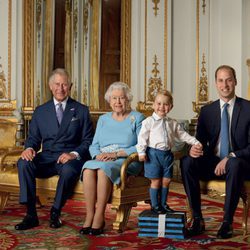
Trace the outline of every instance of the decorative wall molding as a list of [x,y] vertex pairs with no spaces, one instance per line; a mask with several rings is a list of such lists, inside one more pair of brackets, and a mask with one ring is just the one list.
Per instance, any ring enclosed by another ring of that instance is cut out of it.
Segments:
[[121,65],[120,80],[124,82],[131,86],[131,34],[131,0],[122,0],[121,21]]
[[149,78],[148,88],[147,97],[147,101],[149,102],[153,102],[158,91],[162,89],[163,87],[162,80],[160,76],[160,71],[158,69],[159,64],[157,60],[157,56],[155,55],[153,60],[154,60],[152,64],[153,66],[152,72],[151,70],[153,76]]
[[3,26],[6,26],[7,34],[7,36],[1,35],[1,39],[6,41],[7,49],[7,53],[4,51],[3,52],[4,55],[0,56],[0,116],[13,116],[13,112],[15,111],[16,107],[16,100],[11,100],[11,89],[12,81],[11,76],[12,70],[11,65],[12,67],[11,60],[12,56],[11,52],[12,42],[12,0],[8,0],[8,2],[4,4],[3,4],[2,8],[6,8],[8,18],[3,21],[3,23],[1,20]]
[[[150,104],[154,99],[155,92],[156,92],[160,89],[167,88],[168,70],[168,6],[168,1],[150,1],[145,0],[145,15],[144,19],[145,25],[145,60],[144,64],[145,70],[144,98],[144,102],[146,106]],[[155,18],[155,14],[148,11],[152,2],[157,6],[157,10],[161,9],[165,11],[157,12],[157,18]],[[152,63],[154,67],[152,71],[151,67]],[[152,72],[153,76],[149,73]]]
[[26,0],[24,1],[23,2],[23,62],[22,60],[23,66],[23,110],[25,116],[26,112],[30,113],[29,112],[34,110],[34,34],[34,13],[35,5],[34,7],[35,2],[32,0]]
[[159,11],[158,5],[160,2],[160,0],[152,0],[153,4],[154,4],[153,8],[154,12],[154,15],[157,16],[158,14],[158,9]]

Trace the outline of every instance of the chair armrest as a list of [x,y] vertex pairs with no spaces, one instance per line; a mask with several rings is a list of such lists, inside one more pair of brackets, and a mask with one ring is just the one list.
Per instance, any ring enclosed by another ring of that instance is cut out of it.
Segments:
[[139,153],[132,153],[132,155],[131,153],[123,163],[121,167],[120,175],[121,181],[121,190],[124,190],[126,186],[127,178],[127,171],[128,167],[132,162],[139,161],[138,154]]
[[1,158],[0,156],[0,170],[3,171],[6,167],[7,165],[8,167],[8,162],[6,162],[6,158],[10,156],[12,157],[16,157],[16,161],[18,161],[23,150],[23,148],[21,147],[15,147],[17,148],[10,149],[3,154]]

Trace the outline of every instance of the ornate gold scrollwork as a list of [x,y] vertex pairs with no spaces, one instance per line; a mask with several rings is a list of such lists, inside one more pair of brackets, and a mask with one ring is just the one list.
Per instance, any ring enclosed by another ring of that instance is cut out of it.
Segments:
[[203,0],[202,6],[203,10],[203,15],[205,15],[206,5],[206,0]]
[[73,26],[74,42],[74,47],[76,50],[77,46],[77,41],[78,33],[77,29],[78,21],[78,8],[77,1],[74,1],[74,5],[73,18]]
[[42,10],[42,0],[37,0],[36,3],[36,23],[37,37],[38,47],[40,44],[40,38],[41,26]]
[[6,79],[5,74],[2,68],[2,64],[0,64],[0,99],[7,99],[7,94],[6,83]]
[[86,4],[83,10],[83,26],[84,34],[85,48],[87,48],[88,32],[88,18],[89,14],[88,5]]
[[160,2],[160,0],[152,0],[152,1],[154,5],[153,9],[154,11],[154,15],[157,16],[158,12],[157,14],[158,10],[159,10],[158,5]]
[[160,72],[158,69],[159,62],[158,64],[157,60],[157,56],[155,54],[153,65],[154,67],[152,71],[153,77],[150,77],[149,80],[148,88],[147,99],[148,101],[153,102],[156,94],[161,88],[162,90],[162,81],[161,77],[158,77],[158,75]]
[[205,54],[203,53],[202,59],[202,63],[201,74],[199,82],[197,87],[197,91],[198,93],[196,102],[193,102],[193,110],[196,114],[196,119],[199,115],[201,107],[208,103],[210,103],[209,99],[208,88],[208,84],[206,70],[205,65],[206,63],[205,58]]

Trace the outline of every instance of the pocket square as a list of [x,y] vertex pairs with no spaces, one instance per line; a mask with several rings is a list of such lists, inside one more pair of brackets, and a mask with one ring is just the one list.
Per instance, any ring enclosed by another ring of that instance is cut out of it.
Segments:
[[76,117],[73,117],[71,120],[71,122],[78,120],[80,119]]

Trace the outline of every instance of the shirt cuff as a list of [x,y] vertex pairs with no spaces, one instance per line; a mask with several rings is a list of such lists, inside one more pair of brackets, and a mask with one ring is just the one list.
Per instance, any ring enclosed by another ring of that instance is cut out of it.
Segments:
[[81,158],[78,152],[75,151],[71,151],[73,152],[69,152],[75,155],[77,160],[80,160]]

